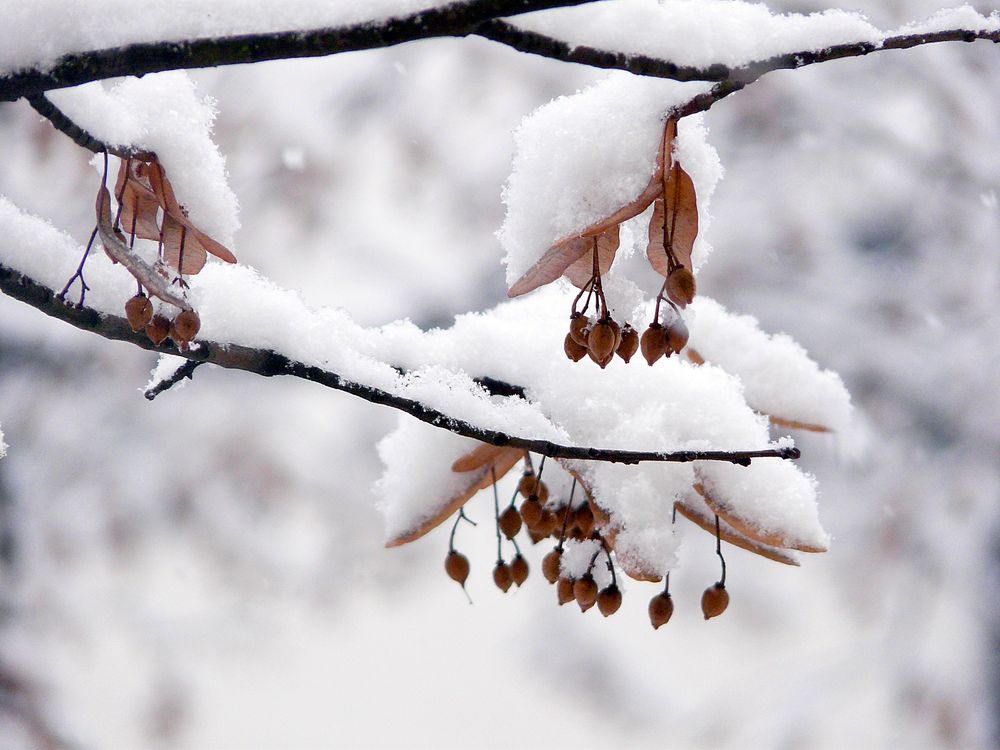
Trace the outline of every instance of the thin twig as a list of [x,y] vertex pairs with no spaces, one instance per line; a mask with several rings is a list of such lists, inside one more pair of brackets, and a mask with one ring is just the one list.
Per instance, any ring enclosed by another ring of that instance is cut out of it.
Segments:
[[205,363],[193,360],[187,360],[177,368],[173,374],[146,389],[143,394],[146,399],[152,401],[159,395],[185,379],[192,379],[193,372],[198,367]]
[[[798,459],[800,451],[792,447],[737,451],[635,451],[583,446],[569,446],[545,440],[523,437],[477,426],[415,401],[366,384],[353,382],[337,373],[295,361],[280,352],[225,342],[199,341],[197,347],[181,352],[167,339],[159,346],[153,345],[145,334],[133,332],[124,317],[99,312],[91,308],[69,306],[58,300],[51,289],[0,263],[0,291],[62,321],[112,340],[126,341],[144,349],[181,356],[191,360],[254,373],[264,376],[289,375],[349,393],[371,402],[393,407],[434,426],[493,445],[515,447],[549,457],[633,464],[646,461],[665,462],[720,461],[747,465],[754,458]],[[481,383],[501,383],[505,392],[523,391],[522,387],[483,377]]]

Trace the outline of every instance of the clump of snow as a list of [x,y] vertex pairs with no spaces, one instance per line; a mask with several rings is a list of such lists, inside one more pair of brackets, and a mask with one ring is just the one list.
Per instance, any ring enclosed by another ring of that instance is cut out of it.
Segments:
[[6,456],[7,449],[8,447],[4,440],[4,437],[2,429],[0,429],[0,458]]
[[826,426],[839,433],[849,426],[852,411],[849,395],[839,375],[829,370],[822,370],[800,345],[784,334],[769,335],[761,330],[756,319],[751,316],[730,313],[715,300],[701,296],[689,307],[685,318],[691,333],[689,345],[708,361],[739,377],[743,384],[747,401],[755,409],[778,418]]
[[[508,286],[522,276],[553,243],[604,219],[639,196],[653,175],[666,115],[670,109],[709,89],[709,84],[647,79],[617,72],[595,86],[577,94],[556,99],[528,116],[515,134],[516,153],[511,174],[502,194],[508,212],[498,236],[504,249]],[[697,170],[702,183],[695,182],[699,193],[710,188],[707,171]],[[689,151],[694,152],[697,133],[692,131]]]
[[1000,31],[1000,11],[995,10],[988,16],[983,15],[967,4],[962,6],[950,9],[943,9],[936,12],[926,20],[907,24],[891,34],[898,35],[922,34],[957,29],[976,31]]
[[[179,201],[188,210],[191,221],[200,229],[230,248],[239,225],[237,200],[228,184],[225,161],[211,137],[215,113],[214,101],[198,96],[194,83],[186,73],[177,71],[149,75],[142,78],[125,78],[111,85],[100,82],[49,92],[46,96],[76,123],[96,137],[111,144],[155,152],[163,166]],[[109,179],[113,186],[114,172]]]
[[703,67],[719,64],[735,67],[787,53],[818,50],[844,43],[862,42],[877,43],[885,36],[859,13],[836,10],[807,14],[774,14],[764,4],[725,0],[710,0],[694,3],[683,0],[619,0],[615,2],[590,3],[579,7],[556,9],[525,15],[512,20],[518,27],[566,41],[572,46],[588,46],[631,54],[641,54],[668,60],[679,65]]

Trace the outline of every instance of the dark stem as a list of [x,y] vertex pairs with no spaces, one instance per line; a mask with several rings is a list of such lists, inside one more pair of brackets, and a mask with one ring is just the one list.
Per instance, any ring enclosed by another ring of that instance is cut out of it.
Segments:
[[577,485],[577,480],[574,476],[571,488],[571,493],[566,505],[566,510],[564,517],[562,528],[558,544],[558,550],[561,552],[564,546],[569,515],[572,511],[572,505],[576,487]]
[[77,269],[57,296],[58,300],[63,301],[74,280],[79,279],[81,284],[81,291],[78,306],[83,308],[86,292],[89,288],[85,281],[83,274],[83,269],[92,247],[98,231],[96,225],[91,234]]
[[720,520],[718,515],[715,515],[716,545],[716,551],[721,563],[721,577],[718,585],[724,586],[726,578],[726,562],[721,550]]
[[492,486],[494,499],[495,513],[495,528],[497,540],[497,565],[504,563],[501,546],[502,538],[499,523],[499,518],[500,514],[499,507],[498,492],[496,484],[497,480],[495,467],[491,465],[491,474],[493,482]]

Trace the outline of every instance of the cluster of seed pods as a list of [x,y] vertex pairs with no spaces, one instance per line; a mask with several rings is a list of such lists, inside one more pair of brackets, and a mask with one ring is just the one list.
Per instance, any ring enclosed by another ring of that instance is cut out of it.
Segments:
[[[494,584],[505,593],[513,586],[521,586],[529,577],[530,567],[515,539],[524,530],[534,544],[550,537],[558,542],[541,560],[543,578],[556,587],[559,605],[575,601],[583,613],[595,606],[606,618],[618,611],[622,603],[622,593],[617,584],[617,575],[610,548],[603,534],[604,529],[587,499],[574,503],[575,481],[568,501],[563,501],[550,497],[548,486],[530,470],[523,474],[511,502],[501,511],[494,486],[496,531],[498,556],[492,573]],[[562,562],[564,546],[569,539],[579,542],[592,540],[598,543],[586,572],[576,577],[566,575]],[[723,566],[722,580],[706,589],[702,596],[701,607],[706,620],[719,615],[727,608],[729,599],[725,584],[725,565],[717,537],[717,550]],[[454,547],[455,532],[460,521],[467,518],[460,509],[452,530],[445,565],[446,574],[464,588],[470,572],[470,561]],[[674,610],[667,575],[665,589],[649,600],[648,615],[653,628],[657,629],[669,621]],[[597,564],[606,564],[612,580],[600,589],[593,573]],[[501,539],[506,539],[514,545],[516,553],[508,563],[501,554]],[[516,503],[521,496],[520,508]]]
[[182,352],[190,345],[200,329],[200,318],[194,310],[181,310],[172,321],[163,314],[155,314],[151,299],[141,292],[128,300],[125,304],[125,312],[128,323],[134,332],[144,331],[154,346],[158,346],[169,337]]

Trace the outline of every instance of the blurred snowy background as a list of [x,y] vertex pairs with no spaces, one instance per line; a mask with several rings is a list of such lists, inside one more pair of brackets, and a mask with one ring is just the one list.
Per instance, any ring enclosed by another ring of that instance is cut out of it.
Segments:
[[[698,280],[701,291],[804,344],[822,365],[840,371],[854,397],[862,427],[849,442],[799,434],[805,466],[821,479],[823,524],[835,536],[832,551],[789,570],[733,549],[728,556],[732,606],[723,617],[704,624],[697,604],[701,590],[718,577],[713,545],[692,528],[672,587],[678,611],[668,627],[653,633],[645,613],[656,586],[629,583],[621,612],[609,620],[561,607],[535,565],[525,588],[505,596],[491,585],[491,529],[462,527],[459,542],[472,561],[471,608],[443,570],[447,528],[403,549],[385,550],[371,486],[381,470],[374,446],[396,424],[396,414],[312,384],[202,368],[192,382],[149,403],[140,396],[155,357],[70,328],[0,296],[0,420],[11,451],[0,463],[0,748],[101,748],[556,747],[991,747],[998,739],[1000,494],[1000,59],[993,45],[943,45],[776,73],[716,106],[706,120],[727,172],[713,199],[712,256]],[[408,316],[422,326],[448,325],[455,314],[493,306],[505,296],[496,231],[515,127],[536,106],[601,78],[600,72],[526,56],[478,39],[428,41],[376,52],[194,72],[200,91],[218,100],[217,136],[242,207],[237,256],[316,305],[343,305],[359,322],[374,324]],[[0,105],[0,193],[85,242],[92,223],[94,176],[88,157],[22,103]],[[892,27],[945,6],[936,2],[882,0],[863,7],[876,25]],[[809,12],[827,5],[786,1],[771,8]],[[469,505],[473,520],[488,520],[490,498]]]

